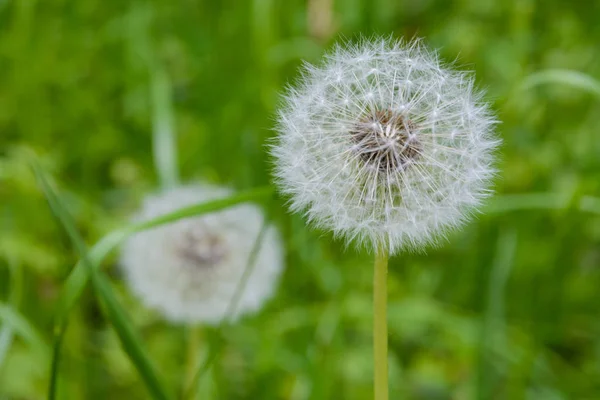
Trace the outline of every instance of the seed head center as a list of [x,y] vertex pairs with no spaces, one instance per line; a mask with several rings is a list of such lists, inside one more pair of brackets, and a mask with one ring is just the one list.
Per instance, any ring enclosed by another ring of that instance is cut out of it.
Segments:
[[366,115],[358,121],[350,132],[352,139],[355,144],[354,148],[363,162],[367,163],[370,167],[375,168],[383,172],[390,171],[402,170],[412,163],[420,154],[421,145],[417,137],[417,128],[414,123],[401,114],[390,110],[378,110]]
[[202,229],[193,229],[185,232],[177,248],[178,254],[191,265],[198,268],[209,268],[217,265],[222,261],[226,254],[226,248],[221,238]]

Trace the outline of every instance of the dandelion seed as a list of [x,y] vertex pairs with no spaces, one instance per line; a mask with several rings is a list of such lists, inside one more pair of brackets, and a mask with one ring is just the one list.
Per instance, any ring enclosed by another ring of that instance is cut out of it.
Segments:
[[344,48],[340,46],[326,56],[322,66],[306,65],[298,87],[290,89],[279,113],[278,124],[279,135],[273,147],[276,180],[282,192],[290,196],[291,210],[305,212],[309,221],[370,249],[382,248],[392,254],[404,248],[418,248],[435,242],[450,229],[461,225],[489,193],[490,178],[494,175],[494,151],[500,141],[494,136],[495,120],[487,105],[481,100],[482,93],[474,89],[471,75],[448,68],[440,63],[436,55],[423,47],[419,41],[406,43],[380,39]]
[[[122,251],[121,264],[130,287],[146,306],[158,310],[169,320],[176,322],[218,324],[225,318],[246,267],[264,218],[260,209],[253,205],[243,204],[219,212],[184,219],[135,234],[125,244]],[[244,286],[231,319],[235,320],[242,315],[258,311],[273,293],[283,265],[283,257],[279,234],[274,227],[269,227],[264,235],[256,257],[255,265]],[[143,221],[174,211],[183,207],[225,197],[232,193],[229,189],[208,185],[191,185],[176,188],[147,198],[136,219]]]

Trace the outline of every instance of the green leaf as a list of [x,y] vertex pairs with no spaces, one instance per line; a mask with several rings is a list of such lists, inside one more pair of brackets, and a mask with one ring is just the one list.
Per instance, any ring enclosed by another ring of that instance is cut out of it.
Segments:
[[[68,233],[90,275],[95,292],[104,305],[105,310],[120,340],[124,350],[137,369],[153,399],[163,400],[170,399],[160,382],[148,356],[144,350],[141,340],[130,323],[129,319],[117,300],[109,283],[98,269],[94,267],[87,251],[85,243],[77,231],[75,225],[60,199],[52,189],[45,177],[38,163],[34,159],[32,163],[35,174],[52,210]],[[50,388],[48,398],[53,399],[55,394],[57,371],[62,331],[57,334],[54,354]]]

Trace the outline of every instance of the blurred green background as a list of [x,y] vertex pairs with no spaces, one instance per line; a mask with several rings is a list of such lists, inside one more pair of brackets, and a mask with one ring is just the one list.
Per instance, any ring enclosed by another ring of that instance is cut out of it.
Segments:
[[[389,300],[391,399],[600,399],[600,208],[593,196],[600,196],[600,84],[592,77],[600,77],[600,1],[384,0],[232,1],[0,0],[0,399],[43,399],[48,389],[54,311],[62,283],[78,258],[64,230],[56,223],[26,161],[23,149],[33,149],[54,178],[80,231],[90,245],[112,230],[124,225],[144,194],[158,187],[152,152],[153,122],[167,121],[171,106],[182,179],[219,182],[243,189],[268,184],[270,165],[265,146],[272,132],[279,93],[295,78],[302,59],[314,63],[333,42],[365,35],[421,36],[448,61],[456,60],[460,68],[473,70],[502,122],[498,129],[503,141],[496,196],[476,219],[442,246],[422,254],[405,254],[391,259]],[[371,300],[372,267],[369,256],[344,247],[327,234],[306,227],[301,217],[287,214],[282,198],[273,214],[287,241],[287,267],[276,296],[261,313],[230,327],[203,330],[201,346],[207,347],[211,337],[221,337],[223,345],[202,384],[202,399],[372,399]],[[58,399],[147,399],[149,395],[89,288],[71,315],[59,371]],[[137,303],[122,284],[113,253],[104,267],[170,391],[177,392],[186,373],[187,327],[169,325]],[[161,98],[161,88],[171,91]]]

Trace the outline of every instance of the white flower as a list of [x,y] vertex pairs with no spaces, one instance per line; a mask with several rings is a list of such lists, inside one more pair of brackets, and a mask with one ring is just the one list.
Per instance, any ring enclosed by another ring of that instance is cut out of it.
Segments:
[[459,226],[489,192],[489,182],[494,173],[494,151],[499,142],[494,135],[495,120],[486,104],[481,101],[482,93],[474,89],[471,75],[449,69],[440,63],[435,53],[430,52],[417,41],[407,43],[378,39],[347,48],[339,47],[326,56],[322,66],[306,65],[298,87],[290,89],[279,112],[278,125],[279,135],[273,147],[276,180],[282,192],[290,196],[292,211],[304,211],[311,222],[351,241],[356,241],[371,249],[381,246],[394,253],[404,248],[415,249],[434,242],[450,228]]
[[[260,209],[255,205],[243,204],[214,213],[187,218],[138,233],[127,240],[122,251],[121,264],[130,287],[146,306],[158,310],[169,320],[178,322],[218,324],[225,318],[234,294],[248,263],[249,257],[262,225],[264,217]],[[232,320],[244,314],[257,311],[273,293],[283,265],[283,252],[278,232],[271,225],[265,233],[254,265],[237,304]],[[147,198],[136,219],[140,221],[147,220],[174,211],[183,207],[225,197],[232,193],[229,189],[207,185],[191,185],[176,188]]]

